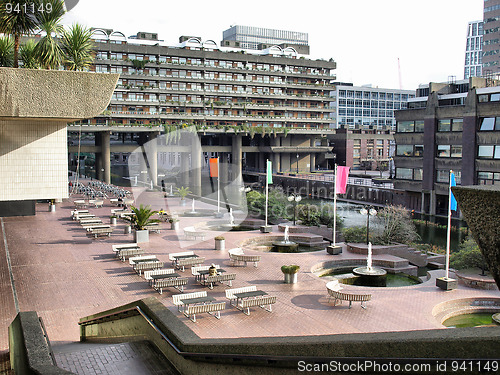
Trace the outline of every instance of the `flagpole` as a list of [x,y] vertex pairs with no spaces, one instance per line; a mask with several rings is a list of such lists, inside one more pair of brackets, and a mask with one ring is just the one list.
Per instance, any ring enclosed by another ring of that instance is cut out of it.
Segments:
[[220,210],[220,180],[219,163],[219,157],[217,157],[217,211],[219,214]]
[[447,237],[446,253],[445,266],[445,277],[448,278],[449,276],[449,269],[450,251],[451,229],[451,207],[452,195],[451,188],[452,180],[451,176],[453,172],[454,171],[450,170],[449,177],[449,191],[448,212],[448,216]]
[[269,161],[267,158],[266,163],[266,178],[265,205],[265,227],[267,227],[268,223],[268,194],[269,180],[268,175],[269,177]]
[[332,246],[336,247],[336,214],[337,206],[336,208],[337,200],[337,165],[335,162],[334,169],[334,203],[333,222],[333,237]]

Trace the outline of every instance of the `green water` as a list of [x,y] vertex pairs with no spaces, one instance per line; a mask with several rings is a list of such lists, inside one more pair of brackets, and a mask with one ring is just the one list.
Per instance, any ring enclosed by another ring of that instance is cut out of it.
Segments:
[[[400,287],[416,285],[422,282],[416,277],[408,275],[403,273],[391,274],[388,273],[386,276],[386,287]],[[341,280],[342,283],[353,285],[357,285],[356,282],[357,277],[352,274],[348,274],[346,269],[338,269],[326,274],[320,276],[338,276],[342,275]]]
[[449,328],[476,327],[481,326],[496,325],[496,323],[492,320],[492,316],[494,313],[491,312],[487,313],[478,313],[464,314],[452,317],[444,321],[443,325]]

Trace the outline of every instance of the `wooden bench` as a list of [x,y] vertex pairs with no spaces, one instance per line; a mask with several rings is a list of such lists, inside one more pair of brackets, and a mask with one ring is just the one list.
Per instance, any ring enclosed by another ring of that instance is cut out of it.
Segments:
[[159,223],[152,223],[143,227],[146,229],[153,232],[158,233],[160,233],[161,229]]
[[169,269],[159,269],[146,271],[144,272],[144,276],[145,280],[149,280],[147,281],[153,280],[152,276],[155,275],[160,275],[171,274],[175,273],[175,270],[171,268]]
[[232,280],[235,280],[236,276],[237,275],[233,273],[231,274],[223,274],[211,276],[207,276],[204,280],[201,281],[204,285],[209,287],[209,289],[213,289],[213,285],[218,282],[222,283],[227,281],[229,286],[232,286]]
[[139,255],[141,256],[137,256],[129,258],[129,264],[132,266],[137,263],[141,262],[145,260],[152,261],[156,261],[158,260],[156,256],[154,255]]
[[173,279],[166,279],[158,280],[153,283],[153,288],[159,292],[159,294],[162,294],[162,289],[165,288],[169,287],[173,287],[177,289],[182,292],[183,292],[183,287],[188,284],[188,279],[186,278],[175,278]]
[[[247,299],[243,299],[239,304],[234,306],[243,312],[247,315],[250,315],[250,310],[248,308],[258,306],[267,311],[272,313],[272,309],[271,305],[276,303],[277,296],[263,296],[259,297]],[[268,308],[265,307],[268,306]],[[245,311],[246,308],[246,313]]]
[[199,291],[201,292],[197,292],[182,294],[177,294],[172,296],[173,300],[173,304],[178,307],[178,311],[180,311],[180,306],[183,306],[183,302],[180,300],[185,299],[198,298],[203,297],[207,297],[207,292],[205,291]]
[[259,255],[248,255],[244,254],[242,249],[238,248],[234,249],[232,249],[228,251],[230,260],[232,261],[233,265],[235,265],[239,263],[244,263],[245,267],[247,264],[247,262],[252,262],[254,263],[254,267],[257,267],[257,263],[261,260],[261,256]]
[[113,230],[112,228],[91,228],[87,231],[87,235],[97,238],[99,236],[110,236]]
[[84,200],[76,200],[75,199],[74,204],[77,209],[80,208],[86,208],[88,203]]
[[256,286],[249,286],[247,287],[243,287],[231,289],[226,289],[225,292],[226,298],[230,299],[230,304],[234,306],[233,302],[237,300],[237,299],[234,295],[234,294],[254,291],[258,290]]
[[123,249],[130,248],[134,248],[139,247],[137,243],[126,243],[124,244],[118,244],[112,245],[112,251],[116,253],[117,253]]
[[174,265],[176,261],[176,257],[179,256],[184,256],[195,255],[193,251],[184,251],[186,252],[170,253],[169,255],[169,259],[172,263],[172,265]]
[[104,204],[103,200],[89,200],[89,204],[95,206],[95,208],[102,207]]
[[133,249],[122,249],[121,251],[117,252],[117,256],[119,257],[121,261],[126,261],[128,258],[141,255],[144,254],[144,249],[140,248],[134,248],[136,249],[131,248]]
[[[205,265],[203,266],[195,266],[191,267],[191,272],[193,277],[194,275],[196,281],[197,280],[198,280],[200,276],[199,272],[197,271],[207,270],[212,266],[210,265]],[[220,265],[214,265],[216,269],[222,268],[220,266]]]
[[184,234],[186,239],[189,240],[195,240],[199,239],[201,240],[205,240],[206,233],[202,231],[198,230],[194,227],[185,227],[184,230]]
[[176,268],[178,269],[182,269],[182,271],[185,271],[185,267],[188,266],[194,266],[202,264],[206,261],[204,257],[197,257],[195,258],[187,258],[179,259],[176,263]]
[[87,210],[75,210],[71,211],[71,216],[73,220],[76,220],[77,215],[82,214],[89,214],[89,211]]
[[224,310],[226,305],[225,302],[217,302],[219,303],[214,303],[198,305],[190,305],[185,308],[183,312],[185,316],[192,320],[194,322],[196,322],[196,314],[205,313],[213,314],[217,319],[220,319],[220,311]]
[[361,302],[361,306],[364,310],[367,307],[363,305],[366,302],[371,300],[371,294],[357,294],[342,292],[337,290],[331,289],[327,289],[329,294],[330,298],[334,298],[334,306],[336,306],[338,300],[341,304],[342,302],[343,301],[349,301],[349,308],[351,308],[352,302]]
[[163,262],[159,261],[154,261],[150,262],[143,262],[134,264],[133,268],[140,276],[142,273],[142,271],[153,270],[163,268],[164,264]]

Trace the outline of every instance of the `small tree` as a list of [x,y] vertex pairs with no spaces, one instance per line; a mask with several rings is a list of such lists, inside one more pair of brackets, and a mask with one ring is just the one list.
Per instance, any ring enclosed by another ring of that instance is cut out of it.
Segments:
[[390,205],[379,211],[376,217],[376,223],[378,223],[380,228],[376,235],[378,244],[379,243],[388,245],[395,242],[407,244],[414,242],[419,238],[410,216],[410,212],[401,205],[397,206]]
[[10,36],[3,36],[5,37],[0,37],[0,66],[7,67],[12,67],[14,60],[13,54],[14,50],[13,48],[14,46],[14,42]]
[[63,34],[64,29],[61,23],[62,18],[65,12],[63,0],[44,0],[45,4],[51,4],[51,12],[40,12],[38,15],[39,28],[47,34],[39,40],[35,48],[35,52],[41,66],[46,69],[57,69],[64,61],[64,54],[58,41],[58,38]]
[[136,230],[142,230],[148,225],[153,223],[157,223],[160,221],[157,219],[151,219],[152,216],[158,213],[157,211],[153,211],[150,206],[144,206],[141,204],[139,208],[132,206],[131,209],[134,214],[131,221],[134,226]]
[[186,196],[192,193],[189,189],[190,188],[186,187],[182,186],[182,187],[177,188],[177,192],[176,190],[175,194],[181,197],[181,200],[185,200]]
[[488,266],[477,244],[470,234],[459,246],[458,252],[452,253],[450,258],[450,262],[451,266],[457,269],[480,268],[482,272],[481,274],[484,276]]
[[21,58],[23,62],[23,68],[32,69],[37,69],[41,68],[39,63],[35,52],[36,44],[33,40],[27,40],[25,44],[21,45],[20,52]]
[[78,71],[86,69],[93,63],[93,52],[92,31],[89,29],[79,24],[75,24],[63,32],[61,43],[61,48],[65,55],[65,60],[64,64],[68,70]]

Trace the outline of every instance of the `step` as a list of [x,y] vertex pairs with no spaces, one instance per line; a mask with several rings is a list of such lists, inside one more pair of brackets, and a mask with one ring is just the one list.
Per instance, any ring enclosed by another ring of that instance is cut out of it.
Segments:
[[134,342],[110,343],[94,343],[80,342],[58,345],[52,347],[56,360],[58,366],[68,371],[78,374],[89,374],[89,368],[100,374],[141,375],[157,374],[168,375],[179,375],[179,373],[173,366],[151,342],[147,341],[132,341]]
[[7,351],[4,351],[0,352],[0,375],[15,375],[15,373],[10,367],[10,353]]

